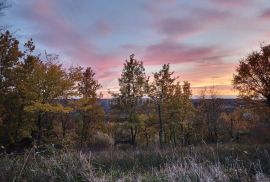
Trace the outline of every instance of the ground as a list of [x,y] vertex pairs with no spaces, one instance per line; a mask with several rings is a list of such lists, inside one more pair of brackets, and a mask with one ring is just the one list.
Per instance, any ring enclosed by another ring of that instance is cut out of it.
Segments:
[[38,150],[34,148],[22,154],[2,154],[0,158],[0,181],[261,181],[270,181],[270,145],[254,145],[219,144],[215,145],[202,145],[160,149],[156,147],[151,147],[146,149],[132,148],[125,150],[120,150],[113,147],[103,151],[94,151],[80,152],[68,149],[56,150],[52,146],[48,146],[43,150]]

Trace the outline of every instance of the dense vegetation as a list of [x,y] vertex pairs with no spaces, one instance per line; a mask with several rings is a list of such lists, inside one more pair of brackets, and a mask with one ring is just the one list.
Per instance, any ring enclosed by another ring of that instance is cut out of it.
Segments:
[[220,181],[224,182],[229,181],[250,181],[265,182],[270,181],[268,177],[270,173],[269,146],[258,146],[226,145],[201,145],[203,146],[180,148],[173,148],[160,150],[159,148],[152,148],[152,150],[143,150],[113,151],[109,150],[101,152],[84,153],[70,150],[56,150],[49,147],[45,150],[38,152],[31,150],[22,155],[9,155],[1,156],[0,165],[0,181]]
[[[269,147],[265,144],[269,142],[269,121],[270,65],[269,60],[270,46],[261,47],[261,52],[254,52],[246,58],[241,60],[234,76],[233,84],[240,92],[239,107],[228,108],[224,106],[223,99],[218,98],[215,89],[206,89],[202,91],[198,104],[193,104],[191,99],[192,95],[191,84],[187,81],[180,82],[171,69],[169,64],[164,64],[159,71],[150,76],[146,75],[144,65],[132,55],[125,61],[119,83],[119,92],[110,92],[112,97],[109,111],[105,112],[100,102],[102,95],[97,93],[101,86],[95,78],[95,74],[91,67],[84,68],[80,66],[65,68],[59,63],[57,55],[47,53],[43,54],[36,53],[34,42],[30,40],[23,45],[8,31],[1,32],[0,41],[0,165],[0,181],[21,181],[25,180],[34,181],[113,181],[117,179],[139,181],[195,181],[199,180],[206,181],[212,180],[223,181],[259,181],[268,180],[269,170]],[[236,145],[231,143],[253,144],[254,146]],[[205,144],[216,144],[217,146],[206,146]],[[260,143],[259,149],[255,145]]]
[[[268,141],[267,126],[260,130],[259,125],[264,126],[269,120],[269,112],[268,97],[269,88],[266,81],[269,76],[269,71],[263,69],[265,75],[260,76],[259,68],[269,69],[269,58],[259,65],[250,61],[253,57],[257,58],[259,53],[250,55],[247,59],[250,63],[241,62],[234,79],[235,87],[240,89],[241,93],[248,87],[245,97],[249,94],[251,98],[260,94],[266,97],[266,104],[260,100],[253,100],[251,107],[245,101],[244,106],[230,110],[226,109],[213,89],[203,91],[199,102],[195,108],[191,101],[192,92],[188,81],[180,82],[171,70],[169,64],[164,64],[159,72],[154,73],[152,78],[146,76],[144,67],[142,62],[137,61],[133,55],[125,62],[119,82],[120,91],[116,93],[111,92],[110,111],[105,113],[99,102],[101,96],[96,93],[101,86],[94,77],[95,73],[91,68],[73,67],[66,69],[58,62],[58,55],[45,53],[45,55],[35,54],[35,46],[32,39],[25,43],[23,48],[14,36],[7,31],[1,34],[0,39],[1,50],[0,55],[1,60],[0,69],[0,91],[1,95],[0,102],[0,143],[4,149],[11,152],[36,145],[52,143],[67,147],[84,148],[107,147],[113,144],[125,144],[145,146],[159,144],[160,146],[167,145],[173,146],[194,144],[202,142],[218,142],[239,141],[243,135],[250,140],[262,142]],[[258,78],[253,84],[262,82],[261,87],[246,83],[250,73],[258,74],[253,78]],[[257,59],[262,60],[266,59],[269,52],[269,46],[262,48],[262,55]],[[256,90],[252,91],[255,86]]]

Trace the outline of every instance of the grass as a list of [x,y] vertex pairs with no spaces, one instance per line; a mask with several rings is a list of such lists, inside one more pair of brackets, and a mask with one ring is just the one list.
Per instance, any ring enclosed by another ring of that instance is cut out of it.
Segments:
[[0,156],[0,181],[261,181],[270,181],[270,146],[224,145],[202,145],[202,146],[178,148],[167,148],[162,150],[155,148],[145,150],[141,149],[123,151],[115,149],[99,152],[85,152],[85,153],[69,150],[56,150],[49,146],[45,151],[37,152],[34,148],[21,155],[9,155],[5,154]]

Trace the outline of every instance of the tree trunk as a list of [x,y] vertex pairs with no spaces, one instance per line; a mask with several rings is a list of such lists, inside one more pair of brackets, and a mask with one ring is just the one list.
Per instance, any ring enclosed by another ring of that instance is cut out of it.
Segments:
[[132,126],[130,129],[131,133],[131,143],[134,147],[136,144],[136,139],[137,129],[135,126],[134,130]]
[[41,122],[42,116],[40,111],[38,114],[37,124],[38,132],[38,142],[37,140],[38,146],[40,144],[42,137],[42,126]]
[[[64,132],[62,134],[63,139],[65,139],[65,135],[66,135],[66,127],[64,125],[62,126],[62,131]],[[63,123],[64,124],[64,123]]]
[[270,95],[266,98],[267,100],[267,104],[270,109]]
[[173,139],[174,145],[176,148],[176,134],[174,130],[173,135]]
[[17,125],[15,132],[15,142],[18,142],[18,134],[21,126],[22,120],[22,114],[24,109],[24,105],[22,104],[20,108],[19,113]]
[[233,137],[233,119],[231,117],[230,122],[230,136],[232,140]]
[[149,138],[147,133],[146,136],[147,148],[149,145]]
[[83,114],[83,119],[82,126],[83,124],[81,134],[80,144],[80,148],[81,150],[83,145],[83,141],[86,137],[85,136],[85,129],[86,125],[85,127],[86,123],[85,124],[86,120],[85,114],[84,116]]
[[62,114],[65,116],[61,116],[62,118],[61,117],[62,121],[62,135],[63,139],[65,139],[67,126],[68,118],[68,114]]
[[164,136],[163,131],[163,124],[161,116],[161,106],[159,102],[158,106],[158,110],[159,124],[159,137],[160,147],[164,146],[163,145],[163,134]]

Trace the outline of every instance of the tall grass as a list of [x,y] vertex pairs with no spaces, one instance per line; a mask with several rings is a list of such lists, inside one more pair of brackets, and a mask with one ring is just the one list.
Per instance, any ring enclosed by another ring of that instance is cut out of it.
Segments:
[[42,152],[38,152],[34,149],[28,151],[21,155],[6,154],[0,156],[0,181],[83,181],[226,181],[270,181],[269,175],[270,173],[270,162],[269,147],[251,147],[249,146],[223,145],[221,146],[205,146],[193,147],[160,149],[156,148],[145,150],[129,150],[125,151],[117,150],[111,150],[99,152],[85,152],[85,153],[69,150],[57,150],[49,148]]

